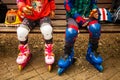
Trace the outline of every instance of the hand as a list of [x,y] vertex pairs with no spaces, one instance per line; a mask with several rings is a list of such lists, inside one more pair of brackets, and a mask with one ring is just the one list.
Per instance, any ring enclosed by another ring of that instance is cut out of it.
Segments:
[[32,7],[28,6],[25,7],[24,6],[22,10],[24,14],[28,15],[32,15],[33,14],[32,9]]
[[50,14],[50,18],[53,19],[55,18],[55,11],[51,11]]
[[98,13],[97,9],[93,9],[90,13],[89,17],[92,18],[98,19]]
[[97,12],[93,14],[93,16],[95,19],[99,19],[97,18],[99,17]]

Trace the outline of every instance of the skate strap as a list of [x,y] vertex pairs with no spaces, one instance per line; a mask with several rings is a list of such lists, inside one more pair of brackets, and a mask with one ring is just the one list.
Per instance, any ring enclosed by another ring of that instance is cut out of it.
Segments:
[[46,54],[51,56],[52,52],[52,44],[45,44],[45,53],[48,53]]
[[25,45],[20,45],[19,48],[21,53],[19,54],[22,55],[26,55],[31,52],[30,51],[27,47],[29,45],[27,44]]
[[68,27],[76,30],[77,31],[78,31],[78,27],[74,25],[70,24],[69,25]]
[[22,55],[28,56],[30,53],[30,51],[25,51],[27,52],[21,53],[23,52],[19,53],[19,56],[23,56]]

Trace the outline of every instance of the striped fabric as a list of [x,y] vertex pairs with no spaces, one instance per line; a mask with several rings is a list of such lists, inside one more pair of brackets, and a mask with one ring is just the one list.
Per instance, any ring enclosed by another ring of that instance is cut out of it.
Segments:
[[99,8],[99,14],[100,12],[99,21],[110,21],[111,22],[112,21],[111,17],[111,13],[106,9],[104,8]]

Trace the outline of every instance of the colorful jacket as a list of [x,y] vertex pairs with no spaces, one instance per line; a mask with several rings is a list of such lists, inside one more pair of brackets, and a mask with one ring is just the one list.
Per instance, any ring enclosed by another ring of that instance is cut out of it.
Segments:
[[89,15],[92,9],[97,9],[96,0],[65,0],[64,4],[65,10],[66,8],[66,13],[67,17],[70,17],[75,19],[80,16],[89,17]]
[[52,10],[54,11],[56,7],[55,6],[55,1],[53,0],[17,0],[17,5],[19,10],[22,11],[22,8],[26,6],[32,6],[33,8],[33,15],[25,15],[24,13],[24,17],[25,17],[32,20],[36,20],[42,18],[46,16],[50,16],[49,15]]

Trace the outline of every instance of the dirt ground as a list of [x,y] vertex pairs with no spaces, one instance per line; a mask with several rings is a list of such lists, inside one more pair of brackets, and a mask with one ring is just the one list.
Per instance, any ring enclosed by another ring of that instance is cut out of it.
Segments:
[[[106,34],[103,33],[101,36],[101,38],[99,42],[99,46],[98,50],[101,54],[101,55],[106,57],[110,55],[116,56],[120,56],[120,33],[114,33],[116,34],[112,33]],[[16,34],[12,33],[8,34],[2,34],[1,32],[0,37],[0,57],[15,56],[17,56],[18,51],[17,47],[18,49],[19,40],[18,42]],[[29,34],[29,45],[31,50],[33,54],[36,54],[42,52],[44,48],[44,41],[41,34]],[[75,44],[75,55],[76,57],[81,56],[85,56],[87,48],[88,42],[88,36],[89,38],[88,34],[79,34]],[[64,45],[64,34],[55,34],[53,35],[54,45],[54,53],[58,55],[58,56],[62,54],[61,52],[64,50],[62,50]]]
[[[103,58],[104,60],[105,61],[111,58],[112,59],[116,59],[119,61],[115,63],[119,64],[118,65],[117,67],[119,68],[118,70],[120,71],[120,33],[107,33],[109,34],[102,33],[101,36],[101,38],[99,42],[99,46],[98,50]],[[18,46],[19,42],[18,42],[16,34],[12,33],[8,34],[2,33],[0,35],[0,60],[3,60],[5,58],[12,57],[16,58],[18,53]],[[89,65],[87,64],[86,63],[85,58],[88,42],[88,36],[89,38],[88,34],[79,34],[75,44],[75,56],[77,59],[76,63],[75,64],[80,70],[84,70],[87,67],[84,67]],[[29,43],[30,49],[33,55],[34,55],[33,59],[37,58],[38,56],[40,57],[44,57],[43,53],[44,47],[44,40],[42,39],[42,35],[40,34],[31,34],[33,33],[29,34]],[[56,60],[55,65],[57,65],[57,62],[60,57],[61,56],[63,52],[64,40],[64,34],[55,34],[53,35],[54,45],[54,49],[53,53],[54,52],[56,56]],[[103,62],[103,65],[107,64]],[[111,60],[110,62],[112,62]],[[106,66],[105,68],[107,68]],[[118,78],[117,80],[119,80]]]

